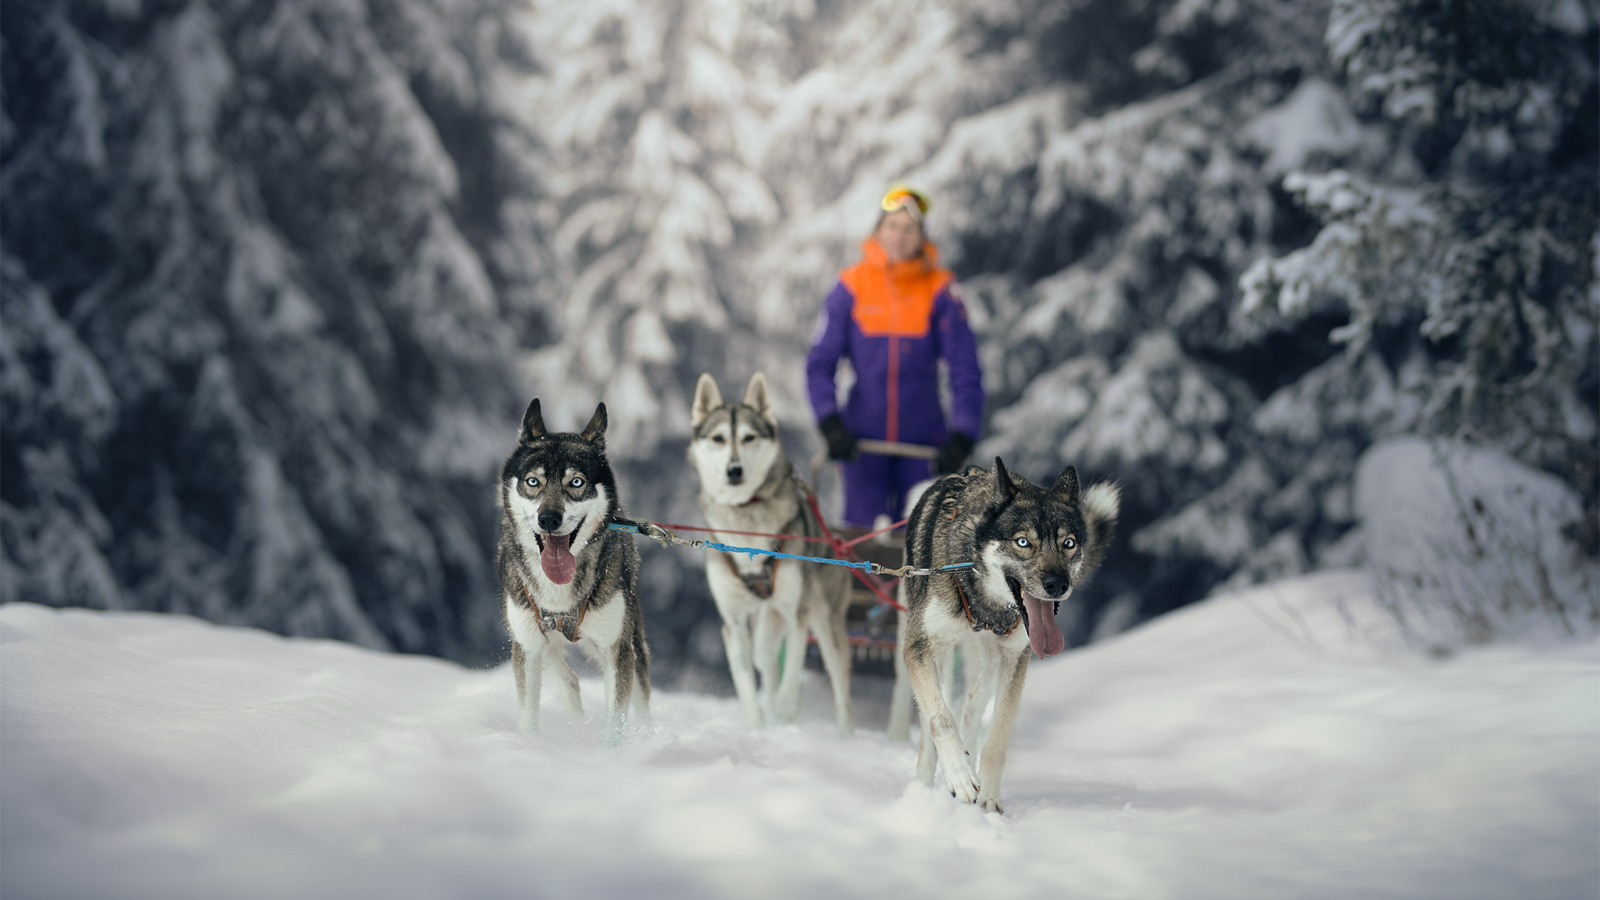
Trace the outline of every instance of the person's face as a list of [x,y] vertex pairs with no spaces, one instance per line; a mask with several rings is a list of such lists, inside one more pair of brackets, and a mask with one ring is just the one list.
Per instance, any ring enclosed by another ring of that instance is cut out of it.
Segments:
[[898,209],[884,216],[878,228],[876,236],[891,262],[900,262],[908,260],[915,256],[922,243],[922,235],[921,226],[911,214],[903,209]]

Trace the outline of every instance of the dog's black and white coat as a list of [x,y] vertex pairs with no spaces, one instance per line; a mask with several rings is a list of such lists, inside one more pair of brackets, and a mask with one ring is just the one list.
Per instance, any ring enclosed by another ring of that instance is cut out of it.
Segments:
[[[1054,619],[1054,608],[1097,569],[1114,532],[1121,495],[1115,483],[1097,483],[1081,493],[1076,469],[1069,465],[1048,490],[1012,476],[998,457],[991,472],[973,466],[933,483],[918,499],[907,527],[906,564],[922,569],[969,562],[976,564],[960,574],[911,577],[901,582],[907,609],[901,649],[905,670],[920,713],[921,737],[917,777],[931,786],[937,766],[953,795],[996,812],[1002,811],[999,782],[1030,655],[1047,657],[1061,652],[1066,642]],[[959,729],[941,690],[940,667],[949,665],[953,647],[962,651],[967,693]],[[973,768],[982,716],[990,697],[997,697],[989,735]]]
[[602,402],[583,433],[548,433],[544,425],[537,398],[527,408],[515,449],[502,468],[500,483],[501,531],[496,556],[506,622],[513,639],[513,660],[519,699],[519,726],[525,733],[538,730],[542,672],[549,671],[559,679],[569,712],[581,713],[577,676],[564,659],[567,646],[574,643],[602,668],[606,694],[605,742],[614,745],[621,739],[630,702],[640,714],[647,714],[649,697],[649,653],[637,592],[639,556],[631,534],[608,530],[608,523],[623,514],[604,444],[607,415]]
[[[757,729],[770,720],[793,721],[800,711],[800,690],[807,630],[814,634],[833,689],[837,733],[851,733],[850,660],[845,619],[849,596],[849,570],[838,566],[709,552],[705,563],[708,582],[723,622],[722,634],[729,665],[747,726]],[[687,455],[701,482],[700,507],[719,542],[809,556],[833,556],[827,544],[801,540],[776,540],[735,532],[755,532],[816,538],[822,531],[807,503],[808,488],[796,477],[782,449],[764,375],[758,372],[749,380],[742,403],[725,403],[712,376],[701,374],[692,406],[693,437]],[[779,648],[786,643],[789,649],[779,676]]]

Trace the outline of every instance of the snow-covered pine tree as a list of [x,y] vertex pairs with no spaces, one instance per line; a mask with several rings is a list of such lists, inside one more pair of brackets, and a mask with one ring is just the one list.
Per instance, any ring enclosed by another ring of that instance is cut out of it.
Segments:
[[[1240,126],[1282,101],[1301,80],[1329,70],[1320,43],[1326,7],[1288,9],[1278,3],[862,5],[847,8],[757,7],[734,19],[751,36],[785,28],[785,40],[757,41],[766,69],[735,51],[744,108],[721,113],[744,136],[741,161],[761,174],[782,212],[768,228],[753,225],[725,247],[710,228],[692,248],[715,275],[729,323],[723,346],[738,354],[756,348],[798,425],[809,430],[799,373],[804,341],[827,287],[871,225],[873,201],[887,181],[908,176],[935,193],[932,233],[965,282],[988,362],[996,434],[977,458],[1014,453],[1032,477],[1048,477],[1068,460],[1133,484],[1129,531],[1166,518],[1174,524],[1146,539],[1120,575],[1115,561],[1105,579],[1148,615],[1199,597],[1215,579],[1244,566],[1260,575],[1305,569],[1320,537],[1301,542],[1297,531],[1326,522],[1319,499],[1310,514],[1283,496],[1271,516],[1260,513],[1276,495],[1317,495],[1349,480],[1354,462],[1305,468],[1262,449],[1245,426],[1262,398],[1311,367],[1277,345],[1316,346],[1321,323],[1238,321],[1228,315],[1233,282],[1256,255],[1293,248],[1301,217],[1262,169],[1262,139]],[[673,96],[671,69],[690,30],[628,19],[629,6],[577,12],[541,8],[541,28],[572,40],[561,52],[592,74],[547,77],[548,114],[575,96],[590,126],[570,160],[584,183],[570,188],[569,234],[604,238],[586,251],[564,243],[587,312],[582,335],[539,356],[543,382],[576,370],[612,385],[649,381],[660,397],[683,394],[709,356],[687,344],[701,327],[668,331],[683,371],[618,356],[619,364],[662,373],[661,379],[617,378],[618,369],[581,361],[585,345],[630,346],[629,313],[609,313],[588,298],[619,304],[617,268],[644,260],[637,216],[608,214],[606,204],[630,203],[634,136],[604,131],[606,121],[637,130],[652,98]],[[698,159],[724,153],[697,116],[677,113],[679,156]],[[1371,151],[1370,135],[1342,136],[1298,151],[1342,158]],[[1333,535],[1349,523],[1348,504],[1334,503]],[[1086,609],[1076,637],[1083,640],[1098,613]],[[669,22],[695,22],[695,15],[672,7]],[[613,45],[610,55],[584,56],[590,44]],[[677,397],[660,402],[669,417],[684,406]],[[724,367],[742,379],[756,363]],[[636,49],[653,38],[658,55]],[[688,509],[682,492],[668,507]],[[1232,535],[1220,547],[1208,532]]]
[[[781,3],[764,8],[714,0],[676,0],[666,3],[540,3],[528,8],[519,21],[542,64],[519,88],[520,115],[550,148],[553,251],[562,268],[563,294],[552,310],[557,340],[528,342],[520,365],[526,392],[539,397],[552,427],[579,427],[600,400],[608,404],[608,448],[631,513],[663,521],[686,521],[697,517],[695,480],[683,464],[693,386],[701,371],[713,372],[733,394],[757,368],[781,378],[782,368],[751,336],[730,272],[730,262],[778,212],[776,200],[749,165],[766,89],[789,51],[771,19],[785,15]],[[697,629],[711,629],[699,642],[717,653],[716,618],[695,553],[670,554],[645,544],[643,593],[662,680],[671,681]],[[710,658],[712,677],[720,677],[720,664]]]
[[[1406,0],[1339,0],[1333,7],[1326,38],[1331,59],[1342,71],[1351,105],[1395,136],[1394,153],[1380,165],[1309,168],[1289,174],[1284,184],[1322,225],[1309,245],[1288,255],[1259,260],[1242,278],[1243,310],[1295,318],[1331,314],[1345,320],[1329,337],[1344,349],[1318,376],[1335,390],[1386,381],[1384,402],[1372,407],[1365,426],[1374,437],[1406,432],[1495,449],[1570,486],[1581,497],[1582,515],[1564,525],[1567,538],[1592,568],[1600,552],[1600,369],[1600,247],[1595,226],[1600,213],[1600,97],[1596,79],[1600,14],[1591,3],[1511,0],[1429,3]],[[1476,544],[1473,521],[1485,507],[1463,495],[1461,545]],[[1532,595],[1550,592],[1551,574],[1525,588]],[[1302,445],[1322,439],[1321,429],[1299,427]],[[1542,526],[1532,521],[1516,526],[1533,534]],[[1289,403],[1274,413],[1289,422]]]
[[[800,364],[821,298],[870,226],[883,185],[907,177],[933,192],[932,234],[960,278],[984,347],[993,416],[976,460],[1000,454],[1029,477],[1048,478],[1066,462],[1127,485],[1126,534],[1068,629],[1076,642],[1205,595],[1220,579],[1254,580],[1315,566],[1355,521],[1355,461],[1374,440],[1413,429],[1478,437],[1577,484],[1593,484],[1593,319],[1593,44],[1593,4],[1532,1],[1506,28],[1484,18],[1504,3],[1342,2],[1329,5],[1253,0],[1117,0],[827,3],[347,2],[47,4],[7,7],[0,51],[4,333],[0,333],[0,512],[6,597],[161,608],[474,659],[497,654],[489,479],[528,396],[540,394],[555,426],[576,426],[606,399],[629,506],[639,515],[693,517],[694,484],[681,463],[689,391],[703,369],[732,389],[759,368],[771,377],[794,455],[815,449]],[[698,559],[651,553],[645,569],[661,661],[716,639],[692,630],[706,605]]]
[[[1310,368],[1295,352],[1322,339],[1292,320],[1240,328],[1229,314],[1233,280],[1263,250],[1293,246],[1298,215],[1277,191],[1259,138],[1246,126],[1327,70],[1319,43],[1326,7],[1270,3],[1083,3],[974,7],[960,29],[983,46],[1000,48],[1013,76],[1009,97],[955,118],[931,157],[911,171],[947,201],[951,253],[983,340],[994,411],[991,435],[976,455],[985,460],[998,454],[1041,479],[1071,461],[1095,476],[1123,479],[1128,543],[1120,546],[1069,631],[1079,641],[1099,627],[1106,601],[1120,597],[1112,629],[1199,597],[1218,579],[1243,568],[1257,577],[1306,569],[1317,536],[1301,534],[1323,517],[1278,499],[1284,493],[1306,494],[1308,471],[1271,452],[1249,428],[1249,416],[1265,396]],[[1331,147],[1320,130],[1300,152],[1354,154],[1366,145]],[[1349,475],[1351,464],[1317,471],[1312,493]]]
[[537,204],[536,152],[497,94],[504,73],[529,64],[507,33],[507,3],[329,3],[282,0],[267,3],[36,3],[7,5],[4,32],[3,208],[5,333],[0,341],[3,599],[168,611],[471,661],[495,659],[504,641],[494,604],[492,479],[519,415],[503,319],[536,325],[542,237],[523,210]]
[[536,393],[542,390],[548,419],[577,423],[587,418],[597,400],[607,400],[611,419],[611,454],[623,460],[654,460],[661,441],[687,435],[688,401],[678,371],[699,365],[722,374],[722,353],[692,358],[692,351],[715,349],[735,326],[719,275],[738,228],[765,225],[778,214],[774,199],[746,162],[756,114],[759,66],[745,63],[751,55],[748,14],[740,4],[686,0],[662,4],[560,3],[535,6],[525,21],[545,65],[521,93],[529,120],[538,123],[552,155],[552,187],[557,208],[555,251],[570,273],[570,287],[560,306],[561,341],[532,356],[526,364]]

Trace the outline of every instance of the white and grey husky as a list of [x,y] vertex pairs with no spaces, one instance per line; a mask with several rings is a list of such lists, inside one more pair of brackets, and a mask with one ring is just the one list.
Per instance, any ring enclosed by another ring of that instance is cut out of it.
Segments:
[[[917,777],[931,786],[937,766],[953,796],[1001,813],[1000,784],[1007,749],[1030,655],[1051,656],[1064,650],[1065,640],[1054,619],[1054,608],[1097,569],[1114,532],[1120,504],[1120,489],[1113,483],[1098,483],[1081,492],[1076,468],[1068,465],[1048,490],[1012,476],[998,457],[991,472],[973,466],[933,483],[918,499],[908,524],[905,562],[920,569],[974,563],[957,573],[909,577],[902,581],[907,608],[900,652],[919,710],[921,737]],[[941,691],[940,667],[948,665],[953,647],[961,648],[967,693],[959,729]],[[991,697],[997,697],[989,735],[973,770],[983,712]]]
[[620,742],[630,701],[641,715],[647,714],[650,689],[648,674],[649,653],[637,591],[639,556],[631,534],[608,530],[608,524],[622,513],[613,473],[605,456],[604,435],[608,419],[602,402],[582,434],[546,432],[537,398],[527,408],[515,449],[502,468],[500,483],[501,525],[497,562],[507,625],[513,639],[513,661],[519,698],[519,726],[525,733],[538,731],[542,672],[548,671],[559,679],[569,712],[582,712],[577,677],[565,660],[566,647],[574,643],[602,668],[606,694],[605,742],[610,746]]
[[[758,728],[769,721],[793,721],[798,715],[807,629],[815,636],[833,689],[836,730],[842,737],[851,733],[850,660],[845,621],[849,595],[849,571],[842,566],[707,552],[706,569],[709,585],[723,622],[722,638],[747,727]],[[806,501],[808,490],[795,474],[782,449],[764,375],[758,372],[750,378],[742,403],[724,403],[714,378],[701,374],[692,405],[693,437],[687,454],[701,481],[700,507],[718,542],[808,556],[832,557],[826,543],[759,537],[739,532],[817,537],[822,531]],[[786,644],[786,659],[779,674],[779,651]]]

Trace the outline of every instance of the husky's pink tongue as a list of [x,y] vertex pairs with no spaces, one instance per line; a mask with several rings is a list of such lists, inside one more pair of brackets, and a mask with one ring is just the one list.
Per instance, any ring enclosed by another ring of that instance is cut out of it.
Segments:
[[1035,653],[1043,658],[1059,654],[1064,648],[1065,643],[1064,638],[1054,619],[1052,602],[1038,599],[1024,591],[1023,597],[1028,619],[1028,632],[1031,645]]
[[544,573],[554,584],[566,584],[573,578],[576,561],[570,550],[571,535],[555,535],[547,534],[542,536],[543,546],[541,553],[541,565]]

